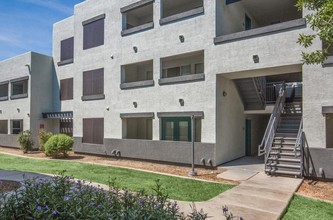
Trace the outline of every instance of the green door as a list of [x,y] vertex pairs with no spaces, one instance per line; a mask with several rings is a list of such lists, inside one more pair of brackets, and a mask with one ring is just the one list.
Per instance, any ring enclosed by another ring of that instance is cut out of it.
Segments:
[[249,16],[245,14],[245,30],[250,30],[252,27],[252,21]]
[[189,117],[178,117],[174,118],[163,118],[162,121],[162,140],[175,141],[191,141],[191,118]]
[[245,140],[246,144],[245,142],[246,148],[246,156],[252,156],[251,151],[252,146],[251,145],[251,121],[250,119],[246,119],[245,136],[246,134]]

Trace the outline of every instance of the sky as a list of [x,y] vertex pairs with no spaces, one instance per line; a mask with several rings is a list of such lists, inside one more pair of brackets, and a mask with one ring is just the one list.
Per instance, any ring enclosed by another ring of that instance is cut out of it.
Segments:
[[85,0],[0,0],[0,61],[1,61],[20,54],[31,51],[48,55],[52,55],[52,30],[53,24],[72,15],[74,10],[74,5],[84,1]]

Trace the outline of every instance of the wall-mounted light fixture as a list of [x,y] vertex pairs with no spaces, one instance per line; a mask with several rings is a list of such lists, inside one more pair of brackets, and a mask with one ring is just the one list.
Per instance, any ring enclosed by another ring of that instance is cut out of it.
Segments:
[[0,114],[2,114],[2,110],[0,110]]
[[114,59],[114,55],[111,55],[110,58],[113,59]]
[[258,55],[253,55],[253,59],[254,63],[259,63],[260,59]]
[[137,102],[133,102],[133,105],[136,109],[138,105]]
[[223,91],[223,97],[226,97],[228,94],[226,91]]
[[186,38],[182,35],[180,35],[179,38],[180,42],[183,43],[184,43],[185,39]]
[[179,99],[179,102],[181,106],[184,106],[184,99]]
[[106,110],[109,111],[111,109],[108,107],[106,107]]
[[17,110],[18,114],[20,111],[20,109],[18,107]]
[[136,54],[138,51],[138,50],[137,46],[134,46],[133,49]]
[[30,113],[27,113],[27,116],[30,117]]

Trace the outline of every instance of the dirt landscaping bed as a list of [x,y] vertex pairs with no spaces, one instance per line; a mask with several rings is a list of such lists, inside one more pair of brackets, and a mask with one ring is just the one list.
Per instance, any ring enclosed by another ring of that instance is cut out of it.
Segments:
[[[114,159],[116,158],[98,156],[77,154],[70,152],[68,158],[52,158],[46,157],[43,152],[39,151],[32,152],[25,154],[20,150],[11,148],[0,147],[0,153],[6,153],[21,156],[25,156],[31,158],[36,158],[53,160],[58,159],[80,162],[97,164],[111,166],[124,167],[143,170],[150,171],[187,177],[190,170],[190,166],[186,166],[163,164],[155,163],[151,162],[130,160],[124,159]],[[236,182],[222,179],[217,177],[218,173],[219,174],[225,171],[224,170],[218,169],[214,169],[196,168],[198,175],[194,178],[198,179],[211,181],[229,184],[239,184]]]
[[333,182],[327,182],[311,180],[304,180],[303,184],[302,184],[297,193],[304,196],[317,199],[325,200],[333,202]]
[[2,180],[0,180],[0,194],[3,193],[9,192],[14,190],[20,187],[20,183],[12,181]]

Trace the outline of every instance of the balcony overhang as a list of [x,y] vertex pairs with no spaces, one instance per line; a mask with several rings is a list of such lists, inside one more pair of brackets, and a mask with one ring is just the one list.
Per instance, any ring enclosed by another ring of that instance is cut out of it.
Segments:
[[73,117],[73,113],[72,111],[68,111],[66,112],[56,112],[42,113],[42,117],[45,119],[72,119]]
[[214,44],[216,45],[235,41],[248,39],[251,38],[272,34],[279,32],[281,32],[293,30],[306,27],[306,19],[304,18],[294,20],[285,22],[267,26],[253,29],[245,31],[239,32],[221,36],[214,38]]

